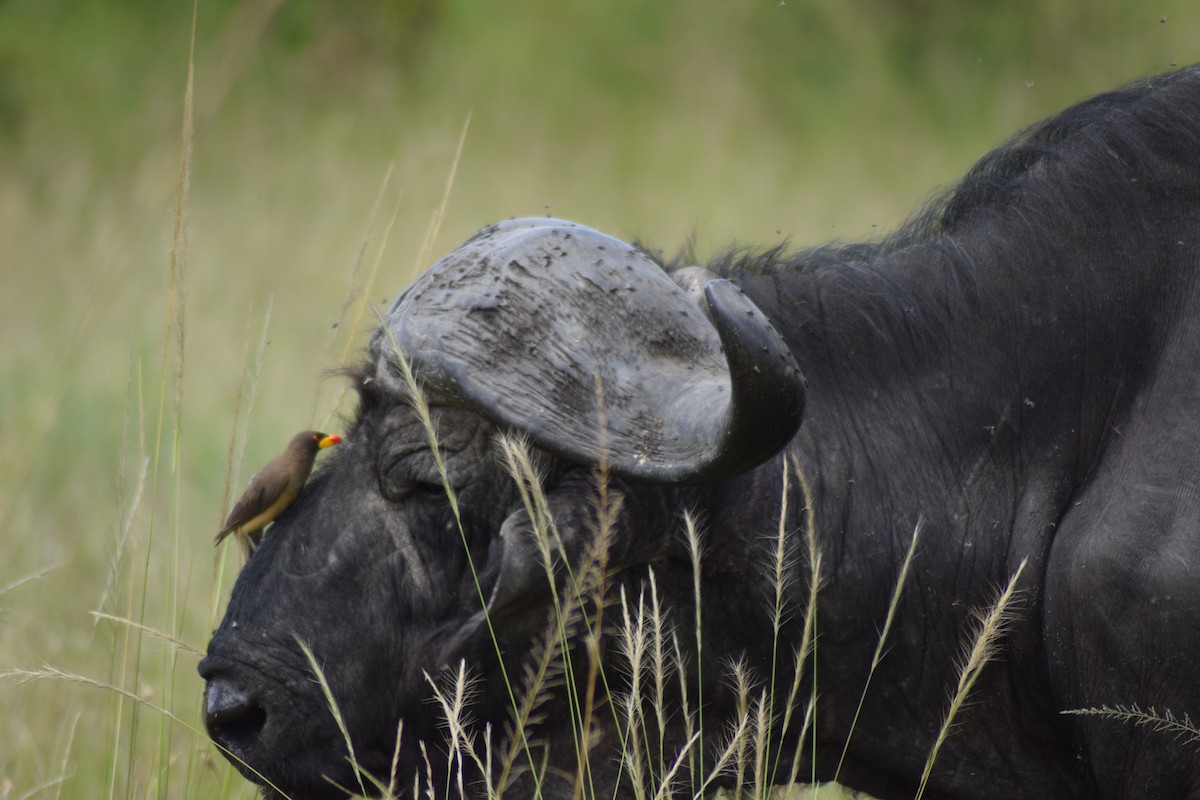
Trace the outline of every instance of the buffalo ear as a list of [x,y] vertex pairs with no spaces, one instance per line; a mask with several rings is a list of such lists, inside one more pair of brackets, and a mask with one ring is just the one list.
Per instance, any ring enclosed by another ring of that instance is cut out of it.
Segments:
[[502,614],[529,601],[533,596],[541,594],[538,590],[548,590],[550,585],[544,558],[536,542],[534,527],[526,511],[522,509],[509,516],[502,525],[499,534],[499,552],[496,578],[488,600],[488,613],[494,617]]
[[[546,601],[551,593],[551,576],[547,574],[546,561],[539,546],[534,524],[525,509],[521,508],[510,514],[503,523],[479,572],[479,579],[486,595],[486,608],[480,609],[473,600],[470,614],[442,627],[433,634],[425,645],[434,656],[430,659],[438,669],[452,667],[465,655],[480,647],[491,649],[487,627],[488,620],[505,620],[508,633],[532,632],[545,624],[544,610],[551,608]],[[551,569],[557,573],[565,560],[573,567],[584,547],[581,534],[592,529],[585,510],[589,505],[580,494],[580,487],[572,482],[554,489],[547,497],[551,517],[555,519],[562,537],[550,546]],[[514,623],[520,630],[510,629]]]
[[[498,536],[489,548],[485,563],[477,565],[479,582],[486,596],[486,607],[481,609],[475,599],[468,601],[467,607],[471,611],[465,616],[448,622],[433,632],[421,646],[422,650],[431,656],[426,663],[432,663],[437,670],[453,668],[459,660],[480,648],[492,648],[487,621],[513,617],[547,595],[549,584],[528,514],[522,509],[511,514],[502,525]],[[528,621],[539,626],[543,620],[539,617]]]
[[495,575],[488,601],[488,612],[493,618],[518,613],[533,605],[543,606],[552,589],[552,583],[564,569],[577,570],[596,528],[591,502],[595,489],[590,479],[567,480],[549,492],[546,498],[548,508],[544,510],[554,522],[555,530],[545,533],[549,540],[545,545],[550,563],[538,541],[539,534],[525,509],[516,510],[502,524],[498,538],[499,553],[492,557]]
[[485,229],[429,269],[393,304],[371,346],[385,376],[401,350],[432,401],[465,407],[503,427],[522,432],[543,449],[580,464],[607,463],[614,475],[666,484],[714,482],[757,466],[783,448],[799,427],[804,404],[803,381],[788,346],[759,308],[729,281],[701,274],[689,282],[674,280],[642,250],[594,230],[558,219],[513,220]]
[[511,514],[505,521],[480,575],[481,585],[490,586],[485,609],[476,609],[466,618],[454,622],[436,632],[426,645],[436,655],[432,660],[438,669],[451,668],[464,656],[479,647],[490,647],[487,623],[489,618],[494,622],[501,619],[514,620],[536,627],[543,624],[544,616],[521,614],[532,609],[549,607],[544,601],[550,592],[550,582],[536,540],[536,533],[527,513],[522,509]]

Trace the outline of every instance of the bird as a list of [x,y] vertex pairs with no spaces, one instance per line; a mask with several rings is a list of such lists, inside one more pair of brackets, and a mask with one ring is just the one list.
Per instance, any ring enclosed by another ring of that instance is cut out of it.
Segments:
[[233,507],[224,525],[215,537],[215,545],[219,545],[229,534],[234,534],[240,543],[247,560],[253,554],[262,538],[263,528],[277,517],[294,501],[312,469],[319,450],[340,443],[341,437],[316,431],[305,431],[294,435],[283,453],[269,462],[251,478],[244,493]]

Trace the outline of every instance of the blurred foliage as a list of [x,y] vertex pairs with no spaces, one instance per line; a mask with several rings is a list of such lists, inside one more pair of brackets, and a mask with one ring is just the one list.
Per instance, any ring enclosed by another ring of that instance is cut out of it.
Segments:
[[[491,3],[472,0],[301,0],[253,3],[213,0],[197,6],[200,75],[226,57],[249,56],[255,64],[243,68],[249,91],[276,94],[287,106],[308,109],[376,102],[392,113],[401,105],[453,104],[476,109],[503,108],[513,123],[536,121],[562,136],[609,131],[616,120],[655,116],[684,103],[735,99],[773,129],[836,124],[868,103],[926,118],[934,125],[993,130],[1002,111],[993,104],[998,87],[1006,81],[1048,81],[1063,102],[1084,91],[1167,67],[1182,56],[1190,7],[1179,1],[1098,0],[1084,8],[1069,0],[961,4],[942,0],[848,0],[844,2],[755,2],[700,4],[683,0],[614,0],[604,3],[553,3],[537,0]],[[0,6],[0,116],[7,131],[71,128],[84,114],[95,121],[79,139],[107,156],[137,150],[136,125],[161,102],[178,97],[193,7],[177,0],[8,0]],[[226,44],[263,13],[270,19],[251,53],[205,52],[214,44]],[[714,114],[727,110],[720,102],[710,105]]]
[[[808,243],[886,230],[1001,138],[1085,95],[1194,59],[1200,9],[1189,0],[1059,0],[959,3],[948,0],[608,0],[602,3],[555,0],[201,0],[0,0],[0,269],[0,540],[6,544],[0,588],[52,566],[50,575],[0,595],[0,669],[50,662],[165,697],[177,682],[183,708],[192,708],[200,687],[189,662],[168,678],[126,675],[114,666],[112,645],[123,635],[88,618],[114,574],[121,598],[138,598],[147,623],[201,646],[228,582],[209,544],[223,511],[227,461],[244,364],[272,306],[260,391],[251,414],[243,477],[294,432],[318,421],[336,426],[340,382],[324,375],[356,357],[372,318],[343,319],[378,258],[380,276],[367,299],[383,306],[428,262],[483,224],[512,215],[553,213],[673,251],[694,237],[701,256],[732,241]],[[107,730],[107,702],[76,692],[0,685],[0,782],[11,777],[19,795],[54,777],[73,713],[85,713],[82,730]],[[121,725],[108,737],[80,736],[63,796],[85,796],[120,748],[132,795],[174,796],[153,772],[176,752],[161,742],[139,750],[144,731]],[[195,12],[195,112],[183,284],[171,295],[169,258],[180,179],[180,134]],[[470,123],[444,223],[428,249],[422,248],[468,114]],[[150,459],[146,495],[116,569],[110,567],[143,458]],[[180,309],[186,330],[183,364],[166,334]]]

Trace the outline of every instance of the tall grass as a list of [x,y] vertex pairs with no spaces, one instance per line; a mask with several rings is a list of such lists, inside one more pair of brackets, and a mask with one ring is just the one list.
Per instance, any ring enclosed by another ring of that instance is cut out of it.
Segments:
[[979,613],[977,631],[969,638],[966,650],[966,656],[960,666],[957,684],[951,698],[949,707],[924,765],[916,798],[920,800],[928,785],[937,757],[950,734],[954,721],[963,708],[984,667],[998,655],[1005,630],[1016,617],[1012,607],[1017,596],[1015,588],[1028,561],[1023,559],[989,610]]

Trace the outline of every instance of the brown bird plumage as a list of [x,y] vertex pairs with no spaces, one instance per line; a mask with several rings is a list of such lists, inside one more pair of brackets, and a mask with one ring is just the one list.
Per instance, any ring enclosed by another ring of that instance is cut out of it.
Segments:
[[295,500],[313,467],[318,450],[339,443],[340,437],[315,431],[305,431],[293,437],[284,453],[269,462],[252,477],[244,493],[234,506],[225,524],[216,536],[215,543],[219,545],[228,535],[234,534],[242,546],[245,556],[249,559],[261,540],[263,528],[272,521]]

